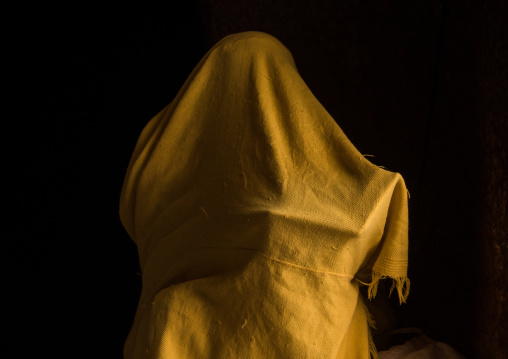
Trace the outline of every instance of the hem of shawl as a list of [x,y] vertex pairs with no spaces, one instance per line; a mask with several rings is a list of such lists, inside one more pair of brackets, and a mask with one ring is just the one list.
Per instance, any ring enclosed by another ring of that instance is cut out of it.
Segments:
[[375,344],[373,340],[372,331],[374,329],[376,329],[375,321],[372,315],[368,309],[365,303],[365,300],[363,296],[359,296],[359,300],[360,300],[367,318],[367,322],[368,326],[367,325],[368,341],[368,348],[369,354],[371,359],[379,359],[378,352]]
[[254,248],[238,247],[231,247],[209,246],[202,246],[201,249],[215,249],[234,250],[238,250],[251,251],[256,253],[270,260],[289,266],[301,269],[307,271],[331,275],[342,278],[350,280],[354,279],[355,277],[354,275],[347,273],[336,272],[322,269],[309,267],[302,265],[289,261],[274,257],[264,252]]
[[368,325],[368,343],[369,355],[370,353],[372,359],[379,359],[378,353],[377,349],[373,340],[372,331],[372,329],[376,329],[375,324],[374,318],[373,318],[371,313],[369,312],[367,308],[364,309],[366,309]]
[[392,285],[390,289],[389,296],[391,296],[392,292],[396,287],[399,300],[399,304],[405,303],[409,294],[410,288],[410,279],[406,276],[395,276],[385,275],[379,272],[373,271],[371,275],[371,283],[365,283],[357,279],[360,283],[368,286],[368,299],[370,300],[376,296],[379,283],[379,280],[387,278],[391,278],[393,280]]
[[[376,296],[380,279],[390,278],[393,280],[389,295],[390,296],[395,288],[397,288],[400,304],[405,303],[409,294],[410,285],[410,281],[407,276],[397,277],[387,276],[377,272],[372,272],[371,277],[371,283],[365,283],[356,278],[358,282],[368,286],[368,299],[370,300]],[[379,359],[378,351],[373,340],[372,329],[376,329],[374,318],[370,312],[364,304],[367,316],[368,328],[368,343],[369,353],[372,359]]]

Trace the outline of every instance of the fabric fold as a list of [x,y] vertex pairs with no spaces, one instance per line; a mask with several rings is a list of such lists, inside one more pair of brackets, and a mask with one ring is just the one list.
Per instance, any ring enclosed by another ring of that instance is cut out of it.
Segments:
[[248,32],[228,36],[211,49],[197,65],[174,100],[148,123],[140,135],[127,170],[120,201],[120,215],[123,225],[138,247],[143,283],[139,306],[123,352],[127,358],[369,358],[369,316],[358,288],[359,282],[370,283],[369,296],[375,296],[377,280],[392,277],[402,302],[406,300],[409,287],[407,276],[407,203],[405,183],[400,175],[375,166],[361,155],[301,79],[290,52],[275,37],[259,32]]

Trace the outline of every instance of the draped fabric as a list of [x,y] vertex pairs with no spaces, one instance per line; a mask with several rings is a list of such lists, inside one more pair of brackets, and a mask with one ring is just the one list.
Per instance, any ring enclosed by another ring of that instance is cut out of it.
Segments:
[[130,162],[121,193],[120,214],[123,225],[137,246],[142,274],[142,291],[135,319],[124,349],[125,358],[366,358],[373,349],[369,336],[369,316],[358,288],[362,283],[369,285],[369,296],[374,296],[379,278],[391,277],[402,301],[407,297],[407,192],[401,176],[373,165],[358,152],[300,77],[290,52],[274,37],[260,32],[246,32],[226,37],[213,47],[197,65],[173,101],[149,122],[140,135]]

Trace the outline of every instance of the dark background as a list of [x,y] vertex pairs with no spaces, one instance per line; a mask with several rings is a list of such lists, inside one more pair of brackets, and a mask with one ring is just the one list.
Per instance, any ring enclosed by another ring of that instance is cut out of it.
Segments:
[[373,154],[372,162],[403,175],[410,193],[410,278],[413,284],[407,305],[394,305],[399,327],[420,327],[429,337],[446,342],[471,358],[502,358],[506,354],[508,310],[506,302],[508,284],[507,185],[508,92],[507,87],[507,5],[505,1],[351,1],[240,1],[200,0],[151,7],[100,5],[93,7],[19,6],[3,12],[4,86],[8,92],[3,135],[6,215],[2,232],[7,283],[7,351],[15,349],[19,358],[46,353],[51,357],[119,358],[137,305],[141,282],[135,247],[119,222],[118,203],[123,179],[136,139],[147,121],[169,103],[201,57],[216,42],[228,34],[250,30],[266,31],[276,37],[291,50],[303,79],[362,154]]

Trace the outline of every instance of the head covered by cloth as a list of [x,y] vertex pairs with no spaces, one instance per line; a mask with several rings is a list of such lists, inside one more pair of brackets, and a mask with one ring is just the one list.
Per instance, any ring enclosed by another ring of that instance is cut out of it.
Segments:
[[142,273],[142,292],[136,316],[124,350],[125,358],[369,358],[368,314],[358,289],[360,283],[369,283],[369,296],[375,295],[378,279],[391,276],[402,302],[407,297],[407,192],[402,177],[373,165],[359,153],[302,80],[289,51],[274,37],[257,31],[227,36],[211,49],[197,65],[174,100],[148,123],[140,135],[129,165],[121,194],[120,214],[123,225],[137,245]]

